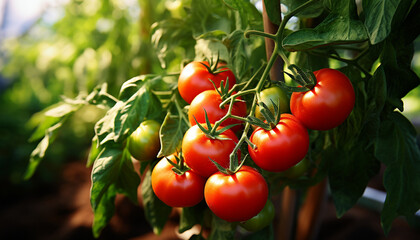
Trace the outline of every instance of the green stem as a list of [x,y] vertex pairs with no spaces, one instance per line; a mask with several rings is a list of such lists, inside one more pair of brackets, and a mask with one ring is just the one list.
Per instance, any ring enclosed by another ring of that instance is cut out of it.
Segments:
[[261,36],[275,40],[276,40],[276,35],[271,34],[264,32],[256,30],[248,30],[246,31],[245,31],[244,35],[247,39],[248,37],[249,39],[250,35],[254,35]]

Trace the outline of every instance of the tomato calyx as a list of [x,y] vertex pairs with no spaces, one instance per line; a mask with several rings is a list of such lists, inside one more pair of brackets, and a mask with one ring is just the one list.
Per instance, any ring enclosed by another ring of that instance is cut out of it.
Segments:
[[216,166],[219,171],[227,175],[232,175],[239,171],[242,167],[248,155],[245,156],[243,160],[238,163],[236,154],[233,154],[233,156],[231,156],[230,161],[229,168],[225,168],[223,167],[218,163],[209,157],[209,160]]
[[169,158],[165,156],[165,158],[168,162],[170,164],[173,166],[172,171],[174,171],[176,174],[181,175],[185,174],[186,172],[190,170],[190,169],[184,162],[184,160],[181,154],[180,157],[174,155],[175,158],[177,163],[175,163],[169,159]]
[[277,82],[279,83],[281,87],[285,88],[292,92],[305,92],[313,89],[317,83],[316,77],[315,76],[313,72],[308,70],[304,70],[294,64],[291,64],[288,68],[293,72],[291,73],[284,71],[283,72],[287,75],[295,82],[299,84],[299,86],[297,87],[288,86],[285,82]]
[[201,124],[198,121],[195,116],[193,116],[194,120],[195,120],[196,124],[205,135],[210,139],[227,140],[231,140],[231,139],[224,137],[219,136],[225,131],[239,124],[232,124],[221,128],[220,129],[218,125],[212,125],[209,120],[207,113],[205,109],[203,109],[204,111],[206,123],[206,128]]
[[205,60],[204,62],[200,62],[208,71],[210,73],[214,75],[216,75],[220,73],[228,71],[228,69],[222,69],[226,67],[219,64],[220,62],[219,55],[217,55],[217,58],[215,62],[211,58],[210,60],[206,59]]
[[272,100],[270,99],[271,102],[274,110],[274,114],[271,112],[269,107],[263,102],[262,101],[257,103],[260,107],[262,107],[260,111],[263,116],[265,120],[265,121],[262,120],[254,116],[249,116],[247,117],[247,121],[251,124],[262,128],[269,131],[276,127],[276,126],[279,122],[281,117],[281,112],[278,105]]

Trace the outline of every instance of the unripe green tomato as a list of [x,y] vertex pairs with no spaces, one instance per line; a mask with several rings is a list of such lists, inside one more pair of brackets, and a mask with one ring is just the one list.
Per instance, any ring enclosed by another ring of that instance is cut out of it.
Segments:
[[305,157],[305,158],[295,165],[285,171],[281,172],[280,174],[285,177],[291,179],[296,179],[304,175],[307,171],[310,166],[310,161],[309,159]]
[[138,128],[132,133],[128,139],[128,149],[131,155],[136,159],[140,161],[147,161],[155,159],[160,149],[160,141],[159,137],[160,123],[154,120],[147,120],[142,122]]
[[[289,112],[289,99],[284,91],[280,88],[276,86],[275,86],[268,88],[261,91],[260,94],[261,101],[265,103],[272,113],[274,114],[274,108],[273,104],[271,100],[279,107],[281,113]],[[255,116],[261,120],[265,120],[260,110],[260,109],[264,108],[261,106],[256,106],[255,112]]]
[[273,204],[271,200],[267,200],[266,204],[262,210],[255,216],[248,220],[240,223],[240,226],[249,231],[254,232],[258,231],[268,226],[273,220],[275,216],[275,209]]

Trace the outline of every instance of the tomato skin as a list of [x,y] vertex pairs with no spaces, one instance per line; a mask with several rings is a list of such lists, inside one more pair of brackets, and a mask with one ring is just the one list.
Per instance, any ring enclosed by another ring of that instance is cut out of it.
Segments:
[[280,175],[286,177],[284,178],[293,179],[297,179],[304,175],[308,170],[310,167],[311,163],[309,159],[310,158],[305,157],[302,161],[298,162],[297,164],[286,170],[280,173]]
[[211,211],[220,218],[230,222],[241,221],[246,221],[259,213],[264,207],[268,198],[268,187],[266,181],[258,171],[248,166],[243,166],[240,170],[232,175],[228,175],[220,172],[214,174],[206,181],[204,193],[206,202]]
[[[272,113],[274,114],[274,107],[271,101],[272,100],[279,108],[281,113],[284,113],[289,112],[289,99],[284,91],[280,88],[276,86],[272,86],[274,87],[267,88],[261,91],[260,94],[261,101],[265,103]],[[256,117],[262,120],[265,120],[260,110],[260,109],[264,108],[261,106],[257,106],[255,110],[255,117]]]
[[236,83],[236,79],[232,71],[227,68],[223,68],[220,70],[226,70],[226,71],[215,74],[210,73],[206,67],[201,63],[203,63],[209,66],[208,62],[199,62],[195,61],[186,65],[181,72],[178,81],[178,90],[181,96],[189,105],[198,94],[206,90],[213,90],[214,88],[213,84],[208,80],[210,79],[214,82],[217,88],[219,87],[222,80],[225,82],[228,77],[229,81],[229,89]]
[[314,72],[317,82],[313,89],[306,92],[294,92],[291,97],[290,104],[291,111],[307,128],[315,130],[328,130],[336,127],[343,123],[350,114],[354,106],[355,100],[355,93],[351,83],[347,76],[337,70],[326,68]]
[[[157,164],[154,168],[151,175],[152,179],[151,181],[153,190],[157,197],[163,202],[169,206],[174,207],[190,207],[195,205],[202,201],[204,197],[204,193],[205,179],[201,176],[191,170],[187,171],[183,175],[179,175],[172,170],[173,166],[168,163],[167,159],[163,158]],[[175,163],[176,160],[173,156],[168,158]]]
[[160,149],[160,139],[159,137],[160,123],[154,120],[144,120],[140,125],[133,133],[129,136],[127,146],[130,153],[134,158],[140,161],[147,161],[155,159]]
[[[189,121],[192,126],[196,124],[195,118],[199,123],[206,123],[205,112],[206,112],[210,123],[214,123],[224,117],[228,111],[229,105],[227,103],[223,109],[219,108],[219,106],[222,102],[222,98],[216,90],[206,90],[196,96],[192,102],[191,102],[188,114]],[[247,113],[246,102],[239,101],[234,103],[231,113],[237,116],[245,117]],[[227,126],[233,124],[240,124],[231,129],[236,132],[242,128],[242,121],[233,118],[229,118],[224,121],[220,126]],[[238,100],[241,98],[237,98]]]
[[258,231],[264,228],[270,224],[273,220],[275,216],[275,209],[273,204],[271,200],[268,200],[264,207],[257,215],[246,221],[241,223],[240,226],[249,231],[254,232]]
[[[184,159],[188,166],[203,177],[208,177],[219,170],[217,168],[209,158],[215,161],[225,168],[229,168],[229,155],[234,149],[238,140],[233,131],[229,129],[223,132],[220,137],[229,139],[222,140],[218,139],[211,139],[206,136],[197,125],[193,125],[185,134],[182,143],[182,151]],[[238,160],[240,157],[239,150],[238,152]]]
[[258,126],[253,132],[249,140],[257,147],[254,150],[249,144],[248,146],[249,154],[255,163],[264,170],[275,172],[285,171],[299,162],[304,158],[309,148],[309,137],[307,129],[291,114],[281,114],[280,122],[271,130],[265,130]]

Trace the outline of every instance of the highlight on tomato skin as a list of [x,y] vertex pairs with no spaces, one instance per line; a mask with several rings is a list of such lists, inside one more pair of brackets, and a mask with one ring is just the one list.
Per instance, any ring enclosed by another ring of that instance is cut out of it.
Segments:
[[[236,79],[233,73],[228,67],[223,67],[219,70],[214,73],[208,71],[210,70],[204,65],[210,67],[208,62],[204,61],[201,62],[197,61],[193,61],[186,65],[181,72],[178,81],[178,90],[182,98],[189,104],[190,104],[197,95],[206,90],[211,90],[215,89],[212,83],[209,79],[213,81],[217,88],[219,88],[222,81],[226,84],[226,80],[230,81],[229,82],[229,89],[236,84]],[[223,62],[218,65],[223,66]]]
[[255,148],[248,144],[248,151],[250,156],[257,166],[267,171],[274,172],[281,172],[286,170],[297,164],[299,162],[306,156],[309,148],[309,135],[307,130],[300,122],[297,118],[290,114],[281,114],[279,123],[271,130],[266,130],[258,126],[253,132],[250,138],[250,142],[254,144]]
[[314,130],[330,130],[340,125],[345,121],[352,111],[355,103],[355,93],[351,82],[347,76],[338,70],[327,68],[325,68],[314,72],[316,79],[316,84],[311,90],[304,92],[293,92],[290,101],[290,107],[292,114],[302,122],[305,127]]
[[127,146],[129,151],[133,158],[140,161],[149,161],[155,159],[160,149],[160,143],[159,132],[161,125],[160,123],[154,120],[144,120],[140,125],[129,137],[127,142]]
[[242,166],[240,170],[231,175],[218,172],[209,177],[206,183],[204,192],[205,196],[205,200],[208,206],[213,213],[220,218],[230,222],[239,222],[249,220],[260,212],[264,207],[268,198],[268,186],[263,176],[255,169],[248,166]]
[[[167,205],[173,207],[190,207],[194,206],[202,201],[204,197],[205,178],[204,178],[190,169],[181,175],[180,175],[172,170],[173,167],[166,158],[162,158],[156,165],[152,171],[151,180],[153,191],[158,198]],[[169,160],[176,162],[175,156],[168,156]]]

